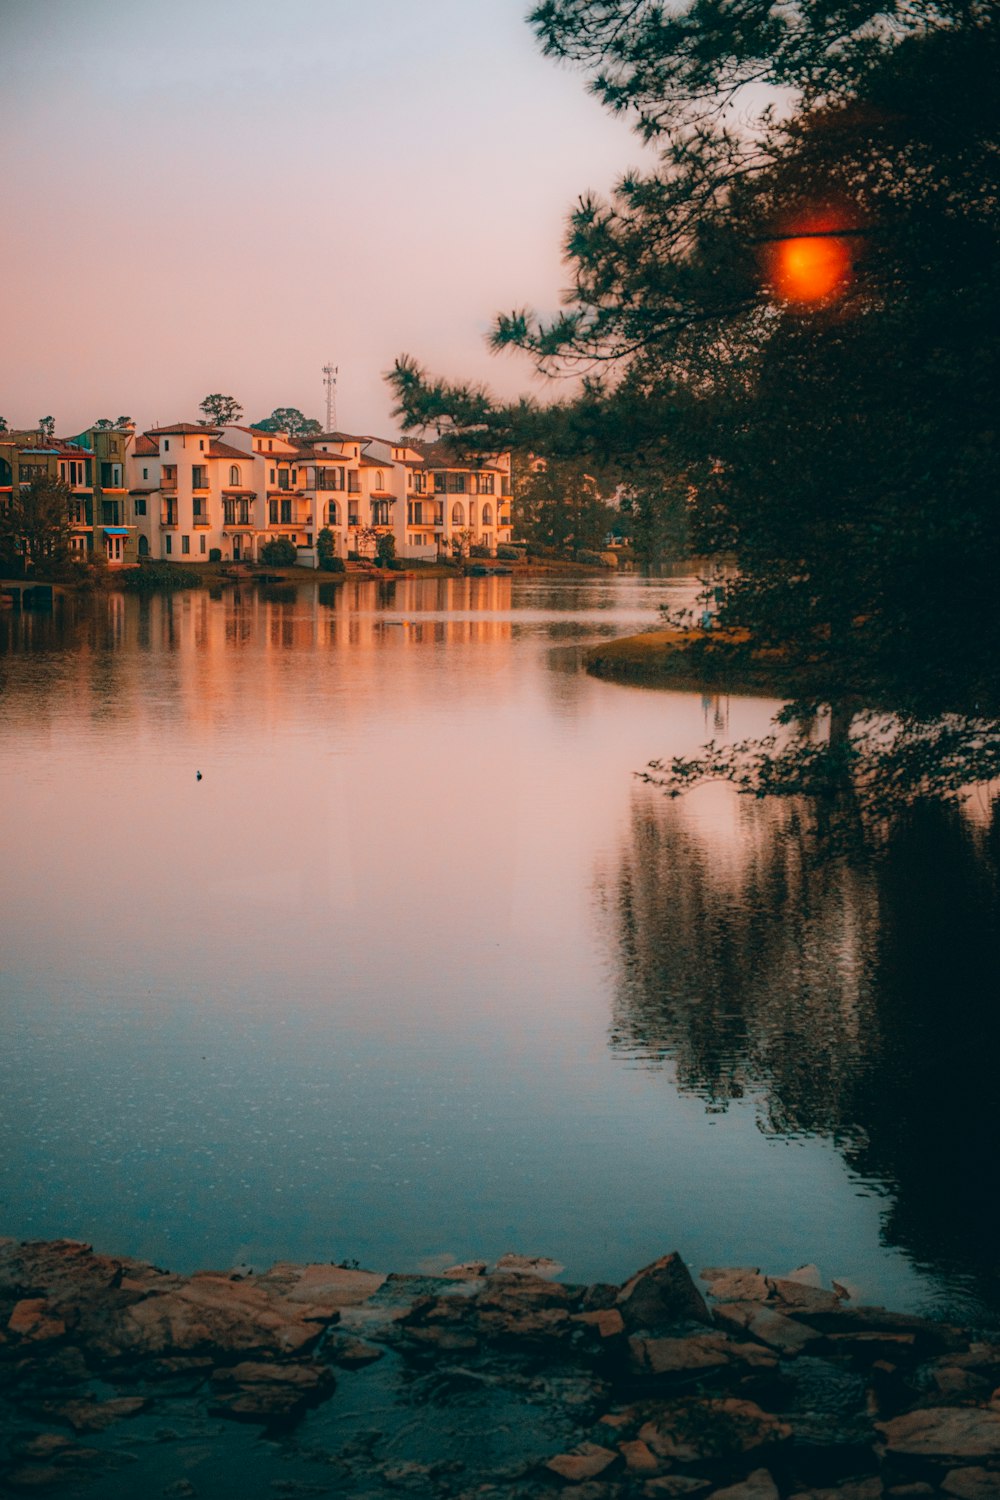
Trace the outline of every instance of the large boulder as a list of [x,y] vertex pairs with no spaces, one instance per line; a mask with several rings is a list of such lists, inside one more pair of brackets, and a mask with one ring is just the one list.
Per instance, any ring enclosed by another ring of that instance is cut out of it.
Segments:
[[664,1256],[639,1271],[623,1285],[615,1301],[628,1331],[653,1330],[691,1322],[710,1324],[712,1320],[705,1303],[681,1257],[675,1252]]

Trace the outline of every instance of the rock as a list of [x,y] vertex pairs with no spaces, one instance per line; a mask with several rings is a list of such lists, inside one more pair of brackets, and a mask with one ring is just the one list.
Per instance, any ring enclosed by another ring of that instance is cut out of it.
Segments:
[[805,1287],[822,1288],[822,1277],[818,1267],[813,1263],[807,1263],[786,1274],[782,1280],[798,1284]]
[[884,1491],[881,1479],[877,1476],[850,1480],[841,1486],[830,1488],[811,1488],[805,1491],[797,1491],[789,1500],[879,1500]]
[[13,1309],[7,1324],[8,1331],[23,1339],[41,1342],[65,1336],[66,1324],[60,1317],[52,1316],[50,1303],[47,1298],[30,1298],[18,1301]]
[[545,1278],[554,1278],[566,1268],[556,1261],[545,1257],[528,1257],[508,1252],[496,1261],[496,1271],[520,1275],[524,1274]]
[[969,1467],[949,1471],[941,1482],[940,1487],[944,1494],[955,1497],[959,1500],[996,1500],[1000,1492],[1000,1471],[990,1471],[982,1467]]
[[988,1397],[990,1390],[988,1380],[972,1371],[953,1365],[943,1365],[931,1370],[931,1379],[938,1392],[944,1397],[969,1398]]
[[942,1459],[951,1457],[960,1458],[997,1457],[1000,1453],[1000,1412],[979,1408],[934,1408],[915,1410],[875,1426],[883,1435],[888,1453]]
[[625,1461],[628,1472],[635,1474],[647,1474],[656,1473],[661,1466],[657,1458],[651,1451],[645,1442],[637,1440],[623,1442],[618,1445],[621,1454]]
[[10,1451],[14,1458],[41,1461],[49,1460],[58,1461],[64,1456],[76,1451],[76,1446],[70,1438],[61,1434],[51,1433],[41,1433],[30,1437],[16,1438],[10,1442]]
[[82,1400],[71,1401],[57,1409],[57,1414],[70,1424],[76,1432],[81,1433],[102,1431],[119,1420],[137,1415],[150,1407],[150,1401],[143,1397],[120,1397],[101,1402]]
[[691,1497],[705,1494],[709,1488],[709,1481],[691,1476],[677,1475],[669,1475],[648,1480],[642,1487],[642,1494],[649,1500],[674,1500],[674,1497]]
[[442,1278],[461,1280],[481,1277],[485,1274],[487,1267],[487,1261],[474,1261],[450,1266],[440,1272]]
[[561,1453],[546,1461],[544,1467],[569,1482],[576,1483],[593,1478],[603,1473],[618,1460],[619,1455],[614,1451],[589,1442],[585,1442],[565,1453]]
[[624,1321],[619,1311],[615,1307],[570,1315],[571,1321],[594,1329],[602,1341],[620,1337],[624,1331]]
[[328,1342],[324,1347],[324,1353],[337,1365],[346,1368],[361,1368],[383,1358],[384,1351],[376,1346],[359,1339],[339,1337]]
[[324,1324],[335,1319],[333,1310],[272,1294],[259,1283],[200,1274],[175,1289],[149,1297],[119,1310],[92,1341],[94,1349],[107,1357],[198,1352],[207,1349],[229,1353],[267,1351],[282,1354],[300,1354],[313,1348],[323,1335]]
[[833,1292],[808,1284],[803,1284],[791,1279],[776,1279],[768,1278],[767,1283],[770,1295],[770,1300],[776,1303],[783,1309],[793,1309],[807,1313],[812,1312],[836,1312],[841,1310],[842,1303],[840,1298]]
[[750,1268],[703,1269],[700,1274],[701,1279],[709,1283],[710,1293],[715,1300],[728,1302],[735,1301],[765,1302],[768,1296],[769,1289],[767,1280],[760,1273],[758,1268]]
[[729,1341],[722,1335],[705,1334],[687,1337],[669,1338],[645,1338],[633,1335],[629,1340],[629,1365],[634,1374],[655,1376],[665,1376],[719,1369],[730,1364]]
[[791,1428],[752,1402],[732,1398],[722,1399],[690,1398],[673,1404],[642,1427],[638,1435],[658,1456],[681,1462],[698,1462],[704,1459],[734,1456],[767,1444],[786,1440],[791,1434]]
[[384,1285],[387,1279],[386,1275],[365,1270],[324,1264],[310,1264],[303,1266],[280,1262],[262,1276],[255,1279],[255,1284],[266,1291],[272,1288],[287,1302],[319,1305],[337,1310],[365,1302]]
[[407,1328],[407,1337],[411,1340],[445,1352],[471,1352],[478,1348],[479,1340],[470,1330],[438,1324],[421,1325]]
[[5,1484],[9,1489],[18,1493],[39,1493],[59,1487],[64,1487],[67,1479],[66,1469],[52,1466],[37,1466],[31,1465],[16,1468],[5,1475]]
[[313,1364],[278,1364],[266,1362],[243,1362],[232,1367],[215,1371],[212,1384],[220,1394],[211,1409],[217,1414],[240,1420],[268,1422],[295,1418],[333,1393],[336,1381],[329,1369]]
[[691,1321],[710,1324],[711,1318],[706,1305],[680,1256],[676,1252],[664,1256],[641,1270],[623,1285],[617,1299],[617,1305],[628,1330],[653,1329]]
[[813,1329],[788,1317],[777,1311],[751,1303],[731,1303],[717,1305],[713,1310],[714,1321],[723,1328],[738,1331],[745,1331],[760,1342],[782,1354],[794,1356],[819,1340],[820,1336]]
[[856,1366],[865,1368],[886,1360],[897,1364],[916,1352],[916,1334],[909,1333],[859,1332],[861,1333],[829,1334],[824,1341],[824,1350],[835,1356],[849,1356]]
[[780,1500],[778,1488],[767,1468],[760,1468],[748,1475],[746,1479],[727,1487],[712,1491],[711,1500]]

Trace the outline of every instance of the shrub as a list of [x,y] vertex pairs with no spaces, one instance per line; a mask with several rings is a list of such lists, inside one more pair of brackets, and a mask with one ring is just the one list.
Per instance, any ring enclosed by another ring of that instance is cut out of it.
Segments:
[[508,544],[498,544],[496,551],[496,558],[511,561],[521,561],[523,554],[523,550]]
[[381,566],[390,566],[395,557],[396,544],[394,535],[390,532],[385,532],[378,535],[376,543],[376,558]]
[[398,571],[406,570],[408,566],[407,560],[393,556],[386,560],[385,565],[389,570]]
[[336,555],[334,534],[329,527],[323,527],[318,534],[316,542],[317,558],[320,569],[329,572],[340,572],[344,570],[343,561]]
[[610,565],[606,559],[600,554],[586,549],[578,549],[575,554],[575,560],[580,563],[590,566],[601,567],[609,567]]
[[492,554],[489,548],[481,544],[470,545],[469,552],[469,556],[477,558],[490,558]]
[[294,542],[287,538],[280,537],[270,539],[261,546],[259,556],[261,562],[273,566],[291,566],[297,562],[297,549]]
[[159,561],[140,563],[138,567],[124,571],[121,578],[122,586],[130,590],[143,590],[197,587],[202,583],[202,575],[193,569]]

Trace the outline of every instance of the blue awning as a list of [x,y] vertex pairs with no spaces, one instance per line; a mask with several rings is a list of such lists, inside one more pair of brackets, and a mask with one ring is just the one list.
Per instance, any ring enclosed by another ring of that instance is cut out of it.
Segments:
[[126,527],[112,526],[104,526],[102,529],[106,535],[117,536],[128,536],[130,528]]

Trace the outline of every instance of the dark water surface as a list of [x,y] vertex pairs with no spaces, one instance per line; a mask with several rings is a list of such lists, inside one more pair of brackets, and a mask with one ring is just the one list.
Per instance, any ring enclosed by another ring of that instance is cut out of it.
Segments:
[[689,752],[708,738],[763,733],[776,704],[622,687],[588,679],[578,664],[581,643],[656,623],[656,605],[689,591],[688,583],[621,578],[588,583],[496,579],[233,589],[143,600],[115,595],[55,616],[0,617],[0,774],[3,793],[0,982],[0,1234],[80,1237],[178,1269],[348,1257],[378,1268],[425,1269],[513,1249],[558,1257],[573,1279],[619,1279],[664,1250],[678,1248],[693,1266],[752,1263],[780,1273],[809,1259],[868,1299],[908,1309],[999,1306],[997,1201],[998,953],[997,828],[981,799],[965,813],[916,816],[879,862],[816,864],[800,808],[747,802],[716,786],[668,804],[631,777],[652,757]]

